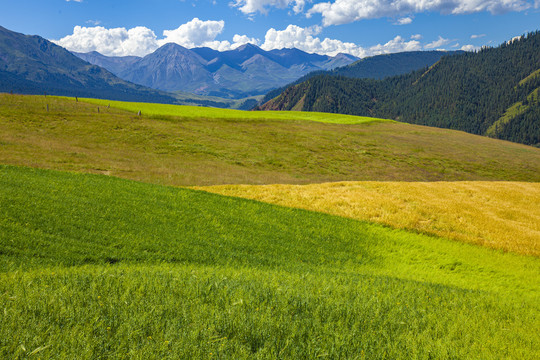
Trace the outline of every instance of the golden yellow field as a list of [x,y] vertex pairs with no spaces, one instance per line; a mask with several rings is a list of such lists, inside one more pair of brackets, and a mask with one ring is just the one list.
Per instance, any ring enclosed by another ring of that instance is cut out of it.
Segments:
[[385,224],[392,227],[413,230],[498,249],[527,255],[540,256],[540,183],[510,182],[341,182],[307,185],[232,185],[201,187],[196,188],[206,191],[231,196],[247,198],[280,205],[328,213],[335,215]]

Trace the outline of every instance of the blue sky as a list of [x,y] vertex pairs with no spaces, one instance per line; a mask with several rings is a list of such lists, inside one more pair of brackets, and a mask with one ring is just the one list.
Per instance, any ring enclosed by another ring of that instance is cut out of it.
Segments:
[[187,47],[207,46],[220,50],[227,50],[248,42],[254,43],[266,49],[296,47],[306,51],[334,55],[339,52],[346,52],[360,57],[396,51],[442,49],[472,49],[487,45],[496,45],[524,33],[540,29],[540,0],[312,0],[104,0],[10,0],[4,1],[0,15],[0,25],[12,30],[28,34],[36,34],[55,41],[68,49],[82,52],[95,50],[108,55],[145,55],[166,42],[175,42]]

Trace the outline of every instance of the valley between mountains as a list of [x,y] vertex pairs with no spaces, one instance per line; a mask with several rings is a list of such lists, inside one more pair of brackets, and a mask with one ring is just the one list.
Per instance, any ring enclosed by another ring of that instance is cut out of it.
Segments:
[[[226,52],[168,44],[145,57],[108,58],[98,53],[74,54],[42,38],[18,34],[0,27],[0,307],[0,358],[13,359],[461,359],[532,359],[540,357],[540,152],[538,146],[538,33],[532,33],[499,46],[471,53],[435,51],[384,55],[358,60],[346,55],[331,58],[289,49],[268,52],[250,45]],[[259,105],[259,111],[224,110]]]

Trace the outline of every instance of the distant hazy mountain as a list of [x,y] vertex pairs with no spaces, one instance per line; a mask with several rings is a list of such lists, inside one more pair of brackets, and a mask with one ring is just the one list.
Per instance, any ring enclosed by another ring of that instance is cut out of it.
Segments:
[[279,95],[260,107],[266,110],[295,110],[339,113],[387,118],[412,123],[460,130],[472,133],[533,145],[540,146],[540,32],[535,32],[507,42],[496,48],[485,48],[477,52],[464,53],[443,57],[431,67],[404,75],[386,78],[382,80],[348,78],[343,76],[319,75],[289,87]]
[[96,65],[106,69],[112,73],[116,75],[127,67],[131,65],[141,59],[140,57],[136,56],[110,57],[105,56],[96,51],[86,53],[81,53],[73,52],[76,56],[94,65]]
[[117,77],[105,69],[82,60],[63,48],[49,41],[38,36],[23,35],[0,27],[0,91],[33,94],[40,94],[45,92],[49,94],[85,97],[95,97],[121,100],[148,101],[169,103],[176,102],[175,98],[167,94],[127,82]]
[[207,48],[188,49],[170,42],[143,58],[131,57],[108,57],[95,52],[83,54],[79,53],[74,54],[85,60],[109,70],[125,80],[164,91],[183,91],[202,95],[238,98],[263,94],[274,88],[287,84],[312,71],[327,70],[352,63],[358,59],[350,55],[342,54],[333,57],[307,53],[297,49],[286,49],[266,51],[252,44],[247,44],[233,50],[221,52]]

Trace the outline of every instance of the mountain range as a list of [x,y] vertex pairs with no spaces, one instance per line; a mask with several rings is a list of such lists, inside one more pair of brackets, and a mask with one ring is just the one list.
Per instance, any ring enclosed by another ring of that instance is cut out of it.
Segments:
[[432,66],[426,69],[381,80],[357,79],[326,74],[313,77],[304,82],[290,86],[279,95],[259,108],[265,110],[286,110],[317,111],[379,117],[412,123],[459,130],[532,145],[540,146],[540,32],[535,32],[505,43],[495,48],[484,48],[478,51],[445,56]]
[[208,48],[199,48],[189,49],[174,43],[168,43],[143,58],[131,57],[109,57],[95,52],[74,54],[86,61],[105,68],[125,80],[155,89],[171,92],[180,91],[193,93],[198,95],[215,96],[227,98],[241,98],[264,94],[270,90],[287,84],[310,72],[318,70],[327,70],[346,65],[358,60],[355,56],[342,54],[332,57],[324,55],[310,54],[297,49],[286,49],[266,51],[252,44],[243,45],[233,50],[221,52]]
[[8,30],[0,26],[0,92],[10,92],[32,94],[48,94],[106,98],[113,100],[140,101],[167,103],[173,103],[177,100],[169,94],[151,89],[122,80],[103,68],[88,63],[75,56],[65,49],[41,37],[25,35]]
[[[175,44],[167,44],[144,58],[134,56],[110,57],[94,52],[76,55],[41,37],[24,35],[0,27],[0,91],[33,94],[49,94],[121,100],[181,104],[194,104],[206,106],[249,109],[256,105],[261,96],[237,99],[249,94],[264,94],[268,89],[275,88],[294,80],[308,72],[309,76],[337,66],[331,73],[369,67],[365,76],[372,77],[400,73],[430,65],[445,53],[431,52],[403,53],[366,58],[344,67],[338,66],[355,61],[354,57],[342,54],[332,57],[307,53],[297,49],[286,49],[265,51],[253,45],[244,45],[234,50],[221,52],[206,48],[187,49]],[[184,88],[188,91],[168,92],[134,84],[133,81],[168,90]]]

